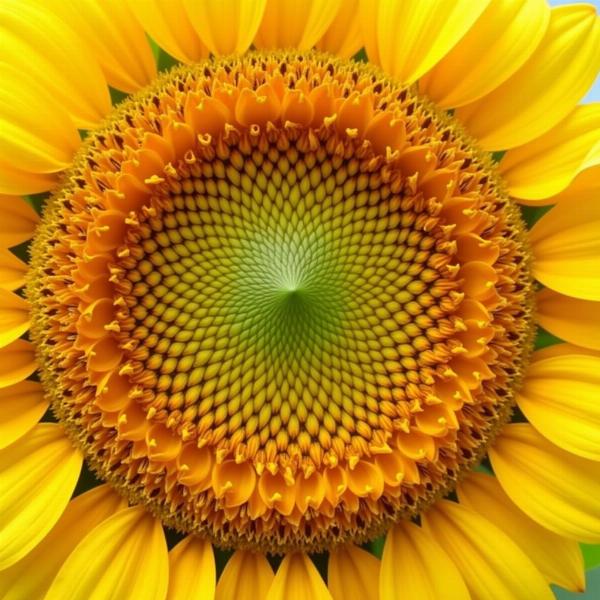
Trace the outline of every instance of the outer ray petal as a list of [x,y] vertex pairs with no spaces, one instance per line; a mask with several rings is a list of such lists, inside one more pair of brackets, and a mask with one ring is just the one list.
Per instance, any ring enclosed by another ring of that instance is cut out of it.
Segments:
[[361,17],[368,11],[374,13],[364,24],[363,34],[370,60],[381,65],[386,72],[404,82],[410,83],[415,81],[429,70],[445,56],[469,30],[489,4],[489,0],[482,0],[475,3],[469,0],[457,0],[453,2],[439,2],[433,0],[362,0]]
[[[0,162],[0,193],[30,193],[39,189],[39,184],[35,174],[52,174],[62,171],[70,165],[74,153],[81,143],[78,132],[66,111],[59,103],[47,95],[43,87],[17,69],[6,64],[0,63],[0,79],[3,83],[0,89],[0,145],[2,149],[2,158]],[[23,182],[20,177],[13,178],[13,172],[26,176]],[[29,173],[34,174],[31,184],[26,178]],[[53,176],[47,181],[54,181]]]
[[2,600],[15,600],[43,598],[49,587],[63,563],[79,542],[95,527],[125,505],[124,501],[107,485],[101,485],[71,500],[63,514],[51,531],[32,551],[8,569],[0,572],[0,588],[2,592]]
[[31,205],[19,196],[0,196],[0,246],[6,248],[20,244],[30,239],[33,235],[39,219],[38,215]]
[[552,600],[554,596],[541,574],[523,551],[498,527],[472,510],[453,502],[443,500],[436,503],[432,509],[425,514],[424,525],[426,530],[450,556],[463,576],[473,600],[492,600],[521,599]]
[[185,10],[183,0],[128,0],[129,6],[143,27],[159,46],[165,50],[172,56],[185,63],[192,63],[208,56],[208,50],[198,36]]
[[512,196],[532,200],[538,200],[550,197],[564,190],[581,171],[594,165],[600,164],[600,102],[576,107],[570,114],[552,129],[542,136],[524,145],[508,151],[499,163],[499,170],[507,184]]
[[54,188],[59,178],[56,173],[48,173],[44,174],[25,171],[16,168],[0,158],[0,196],[3,194],[33,194],[47,191]]
[[600,302],[596,302],[569,297],[549,289],[542,289],[536,296],[537,320],[543,328],[560,338],[579,346],[596,350],[600,350]]
[[59,425],[44,423],[36,426],[26,435],[0,452],[0,571],[17,562],[30,551],[43,539],[63,513],[77,481],[82,463],[82,456],[70,443]]
[[598,400],[600,393],[600,357],[573,354],[553,357],[534,361],[527,370],[524,385],[517,397],[518,404],[530,423],[543,435],[553,443],[567,451],[587,459],[600,461],[600,404]]
[[457,107],[474,101],[487,94],[503,83],[522,66],[539,44],[547,28],[550,13],[546,0],[492,0],[477,22],[445,57],[419,81],[419,89],[430,97],[441,107]]
[[359,0],[342,0],[340,7],[333,21],[326,32],[316,44],[317,48],[323,51],[329,52],[345,58],[350,58],[359,51],[362,46],[362,35],[359,18]]
[[20,339],[5,347],[0,349],[0,389],[11,386],[24,380],[28,377],[35,371],[36,367],[35,351],[33,345],[27,341]]
[[29,303],[23,298],[9,291],[0,288],[0,349],[15,341],[29,329],[30,323],[30,316]]
[[380,600],[376,583],[379,579],[380,562],[376,557],[354,545],[348,545],[330,553],[328,565],[328,587],[334,600]]
[[268,0],[262,22],[255,39],[256,46],[260,48],[296,48],[300,50],[310,49],[325,33],[333,22],[340,9],[342,0],[331,0],[324,2],[317,0],[305,0],[301,2],[290,2],[286,0]]
[[3,41],[0,57],[6,62],[32,78],[44,88],[46,95],[58,101],[66,110],[76,125],[82,128],[93,128],[112,107],[106,81],[98,63],[82,39],[49,11],[22,0],[4,0],[0,8],[0,30]]
[[578,346],[568,343],[559,343],[548,346],[533,353],[531,360],[532,363],[536,361],[559,356],[560,357],[574,354],[598,357],[600,354],[596,351]]
[[598,463],[571,454],[548,441],[529,424],[520,423],[507,425],[489,452],[495,473],[500,483],[513,502],[530,517],[545,527],[563,536],[591,543],[600,542],[600,505],[597,500],[600,495],[600,480]]
[[218,581],[215,600],[229,600],[234,598],[238,600],[265,600],[274,578],[273,572],[264,554],[245,551],[236,551],[227,563],[223,572]]
[[455,564],[435,541],[421,527],[409,522],[401,522],[387,533],[383,555],[379,582],[380,600],[401,600],[405,599],[434,600],[468,600],[470,596],[466,585]]
[[458,109],[455,114],[465,125],[470,134],[474,136],[486,151],[514,148],[542,135],[567,116],[592,84],[600,68],[600,23],[592,5],[574,4],[552,8],[549,26],[543,39],[529,60],[509,79],[489,94],[475,102]]
[[141,507],[123,509],[102,522],[89,532],[76,547],[63,564],[51,585],[44,600],[93,600],[117,598],[121,600],[163,600],[166,596],[168,584],[168,555],[166,542],[161,524]]
[[308,556],[302,553],[292,553],[285,556],[277,572],[265,600],[333,600],[331,595],[316,568]]
[[209,542],[189,535],[169,552],[169,583],[167,600],[176,600],[184,598],[188,600],[211,600],[215,597],[216,579],[216,569],[213,549]]
[[25,276],[27,272],[27,265],[14,255],[10,250],[0,247],[0,288],[7,290],[15,290],[23,286],[25,282]]
[[45,398],[42,387],[39,383],[31,381],[23,381],[12,386],[0,390],[0,449],[5,448],[21,437],[36,425],[48,408],[48,402]]
[[219,55],[244,52],[249,48],[258,29],[266,6],[266,0],[204,0],[200,2],[193,0],[183,0],[186,9],[193,26],[202,41],[212,53]]
[[583,558],[579,544],[573,540],[566,539],[542,527],[525,515],[510,499],[502,489],[496,478],[482,473],[471,473],[457,488],[460,503],[477,512],[500,528],[523,550],[549,582],[555,583],[571,591],[585,591],[585,576]]
[[531,229],[529,236],[534,256],[533,273],[540,282],[554,290],[574,297],[586,300],[600,301],[600,202],[582,203],[575,210],[567,203],[561,202],[542,217]]
[[546,199],[534,201],[519,199],[519,203],[532,205],[555,204],[561,202],[582,203],[595,201],[600,195],[600,161],[597,160],[600,155],[600,142],[590,152],[586,160],[579,169],[579,173],[566,189],[555,196]]
[[[59,17],[85,40],[98,61],[110,85],[122,91],[130,93],[150,83],[156,77],[156,67],[153,54],[144,31],[135,18],[126,3],[121,0],[104,0],[100,3],[96,0],[34,0],[46,6]],[[71,48],[69,52],[77,52],[77,48]]]

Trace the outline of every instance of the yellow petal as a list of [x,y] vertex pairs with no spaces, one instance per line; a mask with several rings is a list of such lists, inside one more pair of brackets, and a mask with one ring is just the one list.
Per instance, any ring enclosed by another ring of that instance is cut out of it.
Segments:
[[185,63],[192,63],[208,56],[208,50],[197,35],[184,7],[183,0],[128,0],[129,6],[142,26],[158,45],[175,58]]
[[23,286],[25,282],[25,277],[27,270],[27,265],[15,256],[10,250],[0,247],[0,288],[7,290],[15,290]]
[[582,300],[563,295],[548,289],[543,289],[536,296],[537,320],[543,328],[560,338],[576,345],[591,349],[600,350],[600,302]]
[[352,544],[350,544],[330,553],[328,565],[328,584],[333,600],[379,600],[378,588],[376,583],[379,579],[380,562],[376,557]]
[[537,361],[558,356],[560,357],[574,354],[599,357],[600,353],[596,351],[572,344],[568,343],[559,343],[548,346],[533,353],[531,357],[531,361],[532,363]]
[[2,592],[2,600],[15,600],[43,598],[46,592],[63,563],[76,546],[91,530],[118,510],[124,508],[125,503],[109,485],[101,485],[71,500],[61,517],[47,536],[27,555],[8,569],[0,572],[0,588]]
[[35,351],[33,345],[27,341],[20,339],[3,348],[0,348],[0,389],[11,386],[24,380],[28,377],[35,371],[36,367]]
[[424,518],[424,528],[440,545],[456,564],[464,579],[473,600],[532,600],[552,600],[554,596],[544,578],[527,555],[497,526],[472,510],[453,502],[443,500],[436,503],[432,509],[427,512]]
[[268,0],[261,24],[255,39],[255,45],[260,48],[296,48],[300,50],[310,49],[325,33],[334,20],[341,7],[341,0],[329,0],[325,2],[321,0],[304,0],[300,2],[285,0]]
[[277,572],[265,600],[332,600],[332,597],[316,568],[308,556],[302,553],[292,553],[285,556]]
[[31,381],[23,381],[12,386],[0,390],[0,449],[5,448],[21,437],[36,425],[48,408],[48,402],[45,398],[41,384]]
[[169,554],[169,583],[167,599],[172,600],[184,599],[189,600],[211,600],[215,597],[216,577],[216,569],[213,549],[210,542],[193,536],[188,536],[171,550]]
[[0,571],[15,563],[28,553],[43,539],[63,513],[78,479],[82,462],[82,455],[67,439],[61,426],[44,422],[37,425],[26,435],[0,452],[0,538]]
[[266,596],[274,578],[274,574],[264,554],[245,551],[236,551],[227,563],[218,581],[215,600],[265,600]]
[[59,101],[79,128],[93,128],[112,108],[106,80],[99,65],[84,41],[49,11],[21,0],[4,0],[0,6],[0,30],[3,41],[1,53],[3,60],[41,84],[45,91],[45,96]]
[[31,189],[37,189],[35,179],[29,187],[28,182],[11,181],[13,169],[19,173],[46,174],[55,173],[63,170],[71,164],[73,155],[80,145],[79,134],[68,114],[59,102],[48,96],[46,90],[37,82],[26,76],[16,68],[4,63],[0,63],[0,132],[0,147],[2,147],[2,159],[0,159],[0,193],[12,193],[18,188],[20,194],[31,193]]
[[485,150],[501,150],[516,147],[542,135],[567,116],[593,83],[600,68],[600,23],[592,5],[575,4],[552,8],[549,26],[543,39],[528,61],[510,78],[492,92],[473,103],[457,109],[455,114],[465,125],[470,134],[477,139]]
[[7,290],[0,288],[0,349],[15,341],[29,329],[30,323],[30,314],[29,303],[23,298]]
[[[439,2],[435,0],[360,0],[366,7],[361,9],[361,15],[369,11],[374,14],[364,25],[363,33],[370,61],[378,63],[389,74],[405,82],[410,83],[415,81],[439,62],[471,28],[488,5],[489,1],[456,0],[451,2]],[[376,52],[369,50],[376,46]]]
[[359,0],[342,0],[340,7],[333,21],[325,33],[315,45],[320,50],[331,53],[344,58],[350,58],[359,51],[362,46],[362,36],[359,17]]
[[546,204],[557,204],[560,202],[571,202],[571,205],[587,202],[593,202],[600,196],[600,143],[595,145],[588,155],[585,162],[581,166],[578,173],[573,181],[562,191],[558,194],[549,198],[538,200],[528,200],[518,199],[519,203],[535,205]]
[[183,0],[190,20],[199,37],[212,53],[219,55],[244,52],[249,48],[258,29],[265,9],[266,0],[204,0],[200,3],[196,0]]
[[549,582],[554,583],[573,591],[585,591],[585,573],[581,549],[576,541],[564,538],[540,526],[519,509],[510,499],[503,490],[495,477],[479,473],[471,473],[457,488],[460,503],[477,512],[500,528],[523,550]]
[[470,598],[466,585],[455,564],[433,538],[420,527],[404,520],[387,532],[382,561],[380,579],[380,600],[401,600],[408,599],[431,600],[466,600]]
[[600,301],[600,201],[588,203],[580,203],[575,210],[569,203],[561,202],[542,217],[531,229],[529,236],[534,256],[533,273],[538,280],[548,287],[557,291],[580,299]]
[[527,369],[524,384],[517,396],[518,405],[529,421],[538,431],[556,445],[570,452],[591,460],[600,461],[600,403],[597,399],[600,395],[600,357],[573,354],[553,357],[534,361]]
[[531,199],[543,199],[557,194],[565,189],[583,169],[588,168],[595,162],[600,165],[600,102],[576,107],[570,114],[552,129],[542,136],[524,145],[508,151],[499,163],[499,170],[508,185],[511,195],[518,198]]
[[6,248],[17,245],[31,238],[39,221],[39,217],[31,205],[21,198],[17,196],[0,196],[0,246]]
[[591,543],[598,543],[600,539],[600,476],[600,468],[597,462],[588,460],[569,453],[548,441],[529,424],[521,423],[507,425],[488,452],[494,471],[501,485],[513,502],[530,517],[545,527],[563,536]]
[[[144,31],[125,2],[121,0],[66,0],[35,0],[38,4],[42,4],[54,13],[84,40],[99,63],[109,84],[117,89],[130,93],[150,83],[156,76],[156,66],[151,47]],[[78,46],[67,50],[74,53],[78,51]]]
[[52,190],[60,179],[60,173],[33,173],[16,168],[5,161],[0,156],[0,197],[4,194],[35,194]]
[[51,585],[44,600],[96,600],[117,598],[121,600],[162,600],[166,597],[168,582],[168,553],[162,525],[140,506],[122,510],[97,525],[77,546],[63,564]]
[[445,57],[419,81],[419,89],[435,101],[437,105],[445,108],[460,106],[474,101],[487,94],[503,83],[524,64],[540,42],[547,28],[550,13],[546,0],[492,0],[477,22]]

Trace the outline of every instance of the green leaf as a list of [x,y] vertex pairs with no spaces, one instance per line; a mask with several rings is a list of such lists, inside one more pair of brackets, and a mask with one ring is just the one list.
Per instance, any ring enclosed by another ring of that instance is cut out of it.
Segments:
[[586,572],[586,589],[584,594],[570,592],[556,586],[552,586],[554,592],[557,600],[597,600],[600,596],[600,568],[592,570]]
[[587,544],[581,544],[586,569],[593,569],[600,566],[600,544],[593,545]]
[[538,326],[535,343],[535,350],[537,350],[557,344],[562,342],[562,340]]
[[536,222],[553,207],[551,206],[525,206],[521,205],[520,208],[522,217],[526,224],[530,230]]

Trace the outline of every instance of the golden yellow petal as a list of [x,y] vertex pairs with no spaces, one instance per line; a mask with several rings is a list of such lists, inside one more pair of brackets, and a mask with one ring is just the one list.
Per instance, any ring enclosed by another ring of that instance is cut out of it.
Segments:
[[379,579],[380,561],[370,553],[351,544],[330,552],[328,566],[328,586],[333,600],[380,600],[377,583]]
[[548,24],[550,13],[546,0],[492,0],[477,22],[445,57],[430,71],[419,80],[419,89],[435,101],[437,105],[447,108],[460,106],[474,101],[489,93],[503,83],[523,65],[537,47],[545,32]]
[[182,62],[190,64],[208,56],[208,50],[198,36],[186,12],[183,0],[128,0],[129,6],[142,26],[158,45],[175,58]]
[[4,0],[0,6],[0,32],[3,40],[2,53],[3,60],[40,84],[45,89],[45,97],[50,97],[60,103],[79,128],[93,128],[112,108],[106,80],[98,63],[84,41],[51,12],[43,7],[18,0]]
[[332,53],[344,58],[350,58],[360,50],[363,43],[359,17],[359,0],[342,0],[340,7],[333,21],[325,33],[315,45],[320,50]]
[[88,533],[64,562],[45,596],[45,600],[96,600],[117,598],[121,600],[165,600],[168,584],[168,553],[162,525],[148,513],[144,507],[138,506],[119,511],[103,521]]
[[298,2],[283,0],[268,0],[261,24],[255,39],[255,45],[260,48],[296,48],[302,50],[309,50],[322,37],[333,22],[340,9],[342,0],[329,0],[325,2],[321,0],[305,0]]
[[600,357],[600,353],[597,351],[568,343],[558,343],[536,351],[531,355],[531,363],[541,360],[558,356],[561,357],[567,355],[577,354],[582,355]]
[[0,247],[0,288],[7,290],[15,290],[23,286],[25,282],[25,277],[27,270],[27,264],[23,262],[18,258],[8,249]]
[[420,527],[407,521],[402,521],[387,532],[383,555],[380,578],[380,600],[402,600],[412,598],[422,600],[467,600],[471,597],[465,583],[455,564],[434,539]]
[[569,202],[573,205],[588,202],[593,202],[600,196],[600,142],[591,150],[586,160],[581,166],[578,174],[572,182],[561,192],[554,196],[540,200],[532,200],[518,199],[518,203],[532,205],[557,204],[561,202]]
[[4,194],[10,195],[33,194],[44,192],[51,190],[55,187],[60,178],[60,172],[42,174],[29,172],[18,169],[12,166],[0,157],[0,197]]
[[560,536],[540,526],[519,509],[505,493],[495,477],[479,473],[471,473],[457,488],[459,499],[462,504],[474,510],[496,525],[514,541],[532,561],[549,582],[554,583],[573,591],[585,591],[585,571],[581,550],[577,542]]
[[36,425],[48,408],[48,402],[45,398],[41,383],[30,381],[23,381],[12,386],[0,390],[0,449],[5,448],[21,437]]
[[102,485],[87,492],[70,501],[60,519],[44,539],[26,556],[6,570],[0,572],[0,590],[2,590],[2,600],[17,600],[43,598],[49,587],[63,563],[81,540],[95,527],[117,511],[125,507],[125,502],[109,485]]
[[[489,4],[489,0],[474,2],[470,0],[458,0],[451,2],[438,2],[427,0],[361,0],[365,7],[361,9],[361,16],[370,11],[374,15],[364,23],[363,33],[370,61],[378,63],[389,74],[404,82],[412,83],[437,64],[459,41],[471,28]],[[371,52],[375,44],[377,49]]]
[[0,523],[0,570],[7,568],[18,561],[36,546],[47,534],[62,514],[69,500],[78,478],[82,462],[82,456],[67,439],[61,426],[44,422],[37,425],[27,434],[11,445],[0,451]]
[[215,600],[265,600],[274,578],[274,574],[264,554],[245,551],[236,551],[227,563],[218,581]]
[[464,579],[473,600],[532,600],[552,600],[554,596],[544,578],[527,555],[497,526],[474,511],[454,502],[443,500],[438,502],[424,516],[424,528],[440,545],[456,564]]
[[237,53],[243,53],[249,48],[258,29],[266,6],[266,0],[204,0],[200,2],[193,0],[183,0],[186,9],[190,20],[198,35],[211,52],[218,55]]
[[25,174],[52,174],[63,170],[71,164],[73,155],[80,145],[80,138],[77,130],[68,114],[59,102],[48,96],[44,88],[32,78],[26,76],[18,69],[4,63],[0,63],[0,133],[0,147],[2,147],[2,158],[0,162],[0,193],[13,193],[18,189],[19,194],[31,193],[31,189],[37,189],[35,179],[29,187],[27,180],[23,182],[12,178],[13,171]]
[[0,196],[0,247],[8,248],[22,243],[28,240],[32,237],[40,217],[28,202],[18,196]]
[[537,320],[543,328],[560,338],[576,345],[591,349],[600,350],[600,302],[582,300],[563,295],[548,289],[539,291],[536,297],[537,313]]
[[553,8],[546,34],[528,61],[509,79],[489,94],[470,104],[458,109],[455,114],[465,125],[470,134],[475,137],[485,150],[502,150],[516,147],[542,135],[567,116],[593,83],[600,68],[600,22],[592,5],[574,4]]
[[544,135],[524,145],[508,151],[499,163],[499,170],[508,185],[511,195],[518,198],[538,200],[556,195],[565,189],[583,169],[590,167],[595,160],[600,161],[600,102],[575,107],[569,115]]
[[600,202],[580,203],[575,210],[569,203],[561,202],[542,217],[531,229],[529,236],[534,256],[533,273],[538,280],[549,288],[567,295],[586,300],[600,301]]
[[15,341],[29,329],[30,323],[30,313],[28,301],[21,297],[5,289],[0,288],[0,349]]
[[35,371],[36,367],[35,349],[31,343],[25,340],[19,339],[5,347],[0,348],[0,389],[11,386],[24,380],[28,377]]
[[211,543],[193,536],[188,536],[169,552],[169,583],[167,600],[211,600],[215,597],[216,579],[216,570],[214,554]]
[[517,397],[518,405],[529,421],[538,431],[553,443],[567,451],[587,459],[600,461],[600,403],[598,399],[600,395],[600,357],[572,354],[536,360],[530,365],[526,373],[524,384]]
[[591,543],[598,543],[600,539],[600,482],[598,462],[588,460],[572,454],[551,443],[529,424],[520,423],[507,425],[490,450],[489,454],[495,474],[506,493],[521,510],[544,527],[566,537]]
[[302,553],[292,553],[286,555],[278,569],[265,600],[333,600],[331,595],[316,568],[308,556]]
[[[99,63],[109,84],[113,87],[128,93],[132,92],[150,83],[156,76],[157,72],[153,53],[144,31],[125,2],[121,0],[66,0],[34,0],[45,6],[54,13],[84,40]],[[69,52],[77,52],[79,47],[69,48]]]

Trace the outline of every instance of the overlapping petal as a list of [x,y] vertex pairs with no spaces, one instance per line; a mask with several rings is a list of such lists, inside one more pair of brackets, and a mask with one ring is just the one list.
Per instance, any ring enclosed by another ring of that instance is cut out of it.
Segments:
[[13,254],[10,250],[0,247],[0,288],[4,290],[8,290],[12,291],[22,287],[25,282],[25,277],[27,270],[27,265]]
[[360,0],[342,0],[336,16],[329,26],[326,32],[315,45],[320,50],[332,53],[343,58],[350,58],[360,50],[363,45],[359,14],[359,6]]
[[434,539],[421,528],[412,523],[403,521],[387,532],[382,561],[379,588],[381,600],[402,600],[406,598],[424,600],[468,600],[470,595],[462,576],[454,563]]
[[437,65],[419,80],[419,89],[433,100],[439,107],[456,107],[475,101],[490,92],[503,83],[522,66],[539,44],[547,28],[550,12],[546,0],[492,0],[477,22],[464,36],[442,59]]
[[0,389],[0,449],[5,448],[21,437],[36,425],[48,408],[48,402],[45,398],[41,383],[30,381],[23,381],[11,386]]
[[229,600],[233,597],[237,600],[265,600],[274,578],[273,572],[264,554],[245,551],[236,551],[227,563],[223,572],[219,578],[216,590],[216,600]]
[[490,450],[489,455],[497,478],[509,497],[523,512],[543,526],[563,536],[592,543],[600,542],[600,505],[597,500],[600,494],[599,462],[585,459],[570,453],[551,443],[529,424],[519,423],[507,425]]
[[0,349],[0,389],[16,384],[24,380],[28,377],[35,371],[36,367],[35,349],[31,343],[23,339],[19,339]]
[[457,110],[456,115],[465,125],[470,134],[476,138],[485,150],[504,150],[524,144],[545,133],[567,116],[593,83],[600,69],[600,22],[592,5],[574,4],[552,8],[550,22],[544,37],[528,61],[503,84],[482,98]]
[[328,567],[328,586],[333,600],[380,600],[378,587],[376,583],[379,579],[380,561],[370,553],[354,545],[348,545],[330,552]]
[[162,525],[143,508],[138,506],[122,510],[103,521],[88,533],[76,547],[63,564],[48,590],[45,600],[96,600],[117,597],[121,600],[165,600],[168,584],[168,553]]
[[302,553],[289,553],[284,558],[277,571],[265,600],[333,600],[331,595],[315,566],[307,555]]
[[471,508],[496,525],[514,541],[534,563],[548,581],[573,591],[583,591],[585,583],[584,565],[580,547],[577,542],[560,536],[540,526],[519,509],[510,499],[503,490],[496,478],[482,473],[471,473],[457,488],[460,503]]
[[6,248],[15,246],[31,238],[40,219],[32,206],[23,199],[17,196],[0,196],[0,246]]
[[0,349],[15,341],[29,329],[30,323],[30,312],[29,303],[23,298],[5,289],[0,288]]
[[167,600],[178,600],[184,598],[188,600],[211,600],[215,597],[216,579],[216,569],[214,555],[211,542],[189,535],[169,552],[169,583]]
[[26,436],[0,451],[0,570],[8,567],[18,561],[37,545],[57,522],[67,505],[78,478],[82,462],[82,454],[72,446],[60,425],[46,423],[35,426]]

